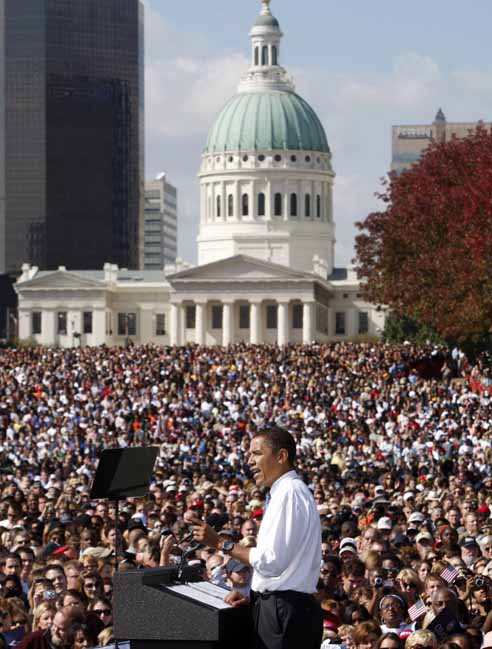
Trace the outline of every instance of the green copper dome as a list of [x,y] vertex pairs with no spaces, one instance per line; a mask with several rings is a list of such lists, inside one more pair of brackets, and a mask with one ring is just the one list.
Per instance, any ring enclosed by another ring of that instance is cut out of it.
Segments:
[[263,90],[259,92],[247,92],[236,94],[223,108],[209,132],[205,153],[265,150],[298,150],[317,151],[325,153],[330,152],[325,132],[321,123],[314,111],[303,99],[293,92],[274,90]]
[[279,22],[274,16],[270,15],[259,15],[255,22],[253,26],[266,27],[270,27],[279,28]]

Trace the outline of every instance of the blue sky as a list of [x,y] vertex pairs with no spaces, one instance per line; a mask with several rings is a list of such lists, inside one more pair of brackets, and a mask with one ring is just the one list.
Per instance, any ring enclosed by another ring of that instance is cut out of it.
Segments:
[[[337,265],[347,264],[353,255],[354,224],[378,206],[373,194],[380,189],[380,178],[386,173],[391,159],[390,140],[392,124],[430,122],[441,105],[449,121],[492,120],[492,64],[490,32],[492,1],[474,0],[470,5],[454,0],[415,0],[411,3],[383,0],[371,3],[363,0],[303,0],[272,0],[271,9],[279,20],[284,33],[280,63],[294,76],[298,93],[311,103],[323,123],[333,152],[333,165],[337,175],[335,186],[335,218],[337,226]],[[260,0],[146,0],[146,175],[148,179],[165,170],[179,192],[179,255],[196,262],[195,240],[198,229],[198,169],[207,131],[224,102],[235,93],[240,74],[248,68],[250,51],[248,32],[260,8]]]

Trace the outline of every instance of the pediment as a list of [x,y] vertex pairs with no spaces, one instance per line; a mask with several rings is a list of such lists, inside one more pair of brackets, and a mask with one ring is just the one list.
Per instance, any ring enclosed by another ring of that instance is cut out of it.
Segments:
[[36,276],[32,279],[17,284],[16,288],[21,291],[26,289],[31,290],[37,289],[42,290],[50,289],[51,290],[66,290],[103,289],[105,286],[103,281],[95,279],[67,271],[59,270]]
[[182,281],[205,282],[215,281],[219,282],[236,281],[298,280],[313,279],[311,274],[293,270],[287,267],[243,255],[236,256],[199,266],[179,272],[167,277],[171,283]]

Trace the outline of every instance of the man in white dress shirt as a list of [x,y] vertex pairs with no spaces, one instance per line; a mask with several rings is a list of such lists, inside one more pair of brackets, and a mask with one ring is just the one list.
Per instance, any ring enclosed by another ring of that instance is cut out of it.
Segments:
[[[296,447],[293,437],[284,428],[270,427],[254,437],[251,442],[249,462],[256,485],[270,487],[270,496],[259,531],[256,548],[245,548],[231,541],[221,542],[216,532],[209,526],[197,519],[193,530],[195,540],[220,549],[232,557],[253,567],[251,601],[255,634],[254,649],[319,649],[322,636],[322,611],[313,596],[320,575],[321,553],[321,532],[319,516],[312,494],[294,470]],[[234,591],[226,596],[226,601],[234,606],[244,605],[250,601],[242,594]]]

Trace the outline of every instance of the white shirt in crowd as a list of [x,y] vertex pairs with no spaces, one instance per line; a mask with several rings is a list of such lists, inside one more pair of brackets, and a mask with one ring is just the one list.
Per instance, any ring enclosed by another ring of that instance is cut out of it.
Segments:
[[321,559],[321,529],[319,515],[312,494],[294,470],[286,473],[276,480],[270,489],[270,500],[261,524],[257,540],[257,546],[250,550],[249,561],[254,570],[251,588],[256,592],[292,590],[305,593],[314,593],[318,582]]

